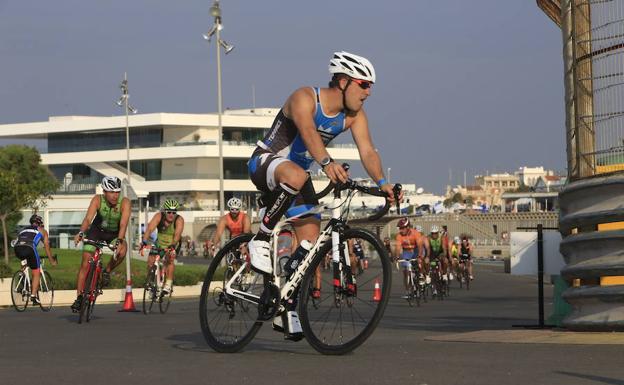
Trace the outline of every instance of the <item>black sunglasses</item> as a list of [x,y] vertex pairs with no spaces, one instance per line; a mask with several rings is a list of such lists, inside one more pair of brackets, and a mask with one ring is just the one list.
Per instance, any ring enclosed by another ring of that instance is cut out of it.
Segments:
[[165,213],[168,214],[176,214],[177,212],[178,211],[170,210],[166,210]]
[[352,78],[351,80],[360,86],[360,88],[364,89],[368,89],[371,88],[372,84],[373,83],[364,80]]

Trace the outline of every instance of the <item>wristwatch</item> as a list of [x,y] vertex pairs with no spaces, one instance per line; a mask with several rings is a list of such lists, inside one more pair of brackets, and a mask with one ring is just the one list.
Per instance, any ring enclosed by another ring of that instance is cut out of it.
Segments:
[[319,165],[321,166],[321,170],[322,169],[330,163],[334,161],[331,157],[324,157],[319,163]]

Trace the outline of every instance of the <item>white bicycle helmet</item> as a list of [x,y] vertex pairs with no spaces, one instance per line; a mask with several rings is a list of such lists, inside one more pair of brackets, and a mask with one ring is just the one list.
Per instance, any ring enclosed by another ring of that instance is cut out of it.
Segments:
[[439,227],[437,225],[433,225],[431,228],[430,232],[433,233],[439,233]]
[[368,81],[375,83],[376,77],[374,68],[370,61],[363,57],[343,51],[339,52],[335,52],[329,64],[329,72],[333,74],[345,74],[353,78]]
[[121,181],[118,177],[112,176],[105,176],[102,180],[101,184],[104,191],[113,192],[120,192],[121,190]]
[[229,209],[235,209],[240,210],[242,207],[242,202],[239,198],[233,197],[228,200],[227,205]]
[[420,225],[416,225],[415,228],[416,231],[422,233],[423,233],[423,227]]

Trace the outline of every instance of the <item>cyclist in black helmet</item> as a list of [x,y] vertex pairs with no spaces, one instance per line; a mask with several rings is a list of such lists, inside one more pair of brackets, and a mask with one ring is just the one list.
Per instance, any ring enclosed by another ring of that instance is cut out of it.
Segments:
[[38,306],[39,302],[37,294],[40,282],[40,257],[37,248],[38,242],[43,242],[46,254],[51,264],[56,266],[57,262],[53,259],[50,248],[48,232],[45,230],[43,220],[39,215],[34,214],[29,218],[30,225],[18,233],[17,239],[14,248],[15,253],[17,257],[22,260],[26,259],[31,270],[33,279],[32,282],[31,303]]

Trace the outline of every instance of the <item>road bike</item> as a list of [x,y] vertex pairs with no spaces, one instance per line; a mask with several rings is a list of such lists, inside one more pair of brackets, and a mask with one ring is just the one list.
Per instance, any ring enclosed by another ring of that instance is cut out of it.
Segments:
[[109,248],[113,253],[113,259],[117,260],[117,252],[115,246],[107,243],[106,241],[97,241],[84,238],[81,241],[86,245],[91,245],[95,247],[95,251],[92,257],[89,258],[89,265],[87,274],[85,279],[82,294],[82,299],[80,307],[78,323],[80,324],[84,321],[89,322],[92,317],[97,298],[102,292],[102,275],[103,267],[101,259],[102,249],[105,247]]
[[418,267],[418,259],[400,259],[399,262],[408,262],[408,288],[406,293],[404,296],[411,308],[415,304],[419,307],[421,302],[427,302],[426,290],[426,286],[424,278],[419,278]]
[[471,279],[470,278],[468,266],[471,262],[471,260],[470,259],[462,258],[460,255],[459,264],[459,270],[458,279],[460,284],[460,288],[462,288],[465,284],[466,290],[470,290]]
[[[234,258],[240,254],[240,248],[252,239],[253,234],[243,234],[232,239],[217,253],[206,274],[200,297],[200,326],[208,345],[218,352],[237,352],[247,345],[254,337],[264,322],[298,307],[303,333],[309,344],[320,353],[333,355],[344,354],[357,348],[372,334],[382,317],[390,295],[391,283],[391,263],[386,249],[376,235],[365,229],[350,228],[347,224],[350,203],[357,192],[385,198],[385,205],[370,220],[379,219],[388,212],[390,205],[387,194],[376,187],[370,187],[349,179],[345,184],[330,185],[316,196],[321,197],[334,190],[333,204],[319,205],[303,213],[280,221],[272,232],[271,247],[274,274],[260,274],[251,269],[247,259]],[[281,228],[293,223],[303,216],[320,213],[332,209],[332,216],[309,251],[289,277],[280,277],[277,258],[277,239]],[[370,251],[366,280],[357,281],[351,269],[348,246],[349,241],[358,238],[369,245],[364,247]],[[331,267],[325,270],[320,268],[327,253],[331,253]],[[310,294],[313,289],[321,289],[321,297],[313,300]],[[398,196],[402,187],[398,184],[393,187],[398,210]],[[321,276],[320,285],[316,282],[315,274],[318,270]],[[240,266],[231,264],[230,260],[239,261]]]
[[[23,312],[27,307],[30,301],[32,284],[32,273],[25,258],[21,262],[21,268],[13,275],[11,283],[11,297],[14,308],[19,312]],[[54,296],[54,289],[52,277],[49,272],[44,270],[45,260],[41,258],[40,265],[40,283],[39,290],[37,294],[40,303],[39,305],[42,311],[48,311],[52,308]],[[53,254],[53,259],[57,261],[57,256]]]
[[161,314],[166,313],[170,304],[173,288],[167,293],[163,292],[163,287],[166,281],[167,275],[166,268],[170,262],[170,253],[176,251],[168,248],[163,248],[151,247],[149,252],[150,256],[154,255],[154,263],[149,270],[146,279],[144,287],[142,307],[144,315],[151,313],[154,304],[158,303],[159,309]]

